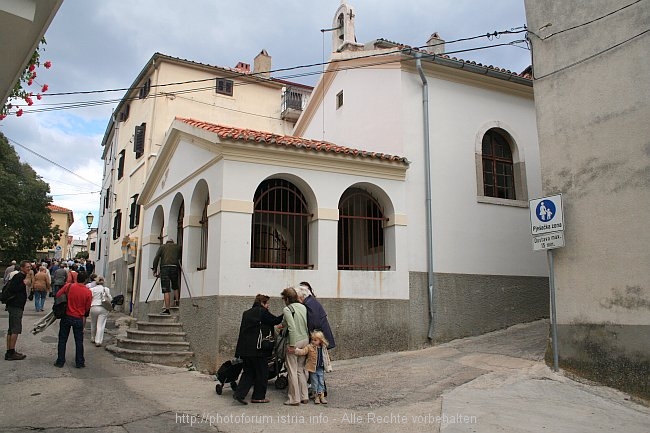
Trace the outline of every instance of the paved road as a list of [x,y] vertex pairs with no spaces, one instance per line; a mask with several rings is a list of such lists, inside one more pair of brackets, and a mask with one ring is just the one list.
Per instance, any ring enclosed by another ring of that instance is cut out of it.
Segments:
[[[102,348],[86,344],[87,369],[77,369],[69,361],[63,369],[54,367],[58,324],[35,336],[28,333],[19,337],[18,350],[28,355],[25,361],[2,361],[3,373],[0,377],[0,431],[5,432],[98,432],[285,432],[289,429],[304,432],[374,432],[416,431],[439,432],[612,432],[647,433],[650,429],[650,409],[632,401],[624,394],[607,388],[579,383],[549,370],[541,360],[547,340],[548,323],[541,321],[516,326],[482,336],[459,340],[431,348],[334,362],[335,371],[327,376],[330,403],[326,405],[283,406],[284,393],[270,385],[268,396],[272,401],[268,404],[243,406],[233,401],[228,387],[220,397],[215,392],[215,383],[212,376],[182,369],[136,363],[115,358]],[[40,317],[28,306],[23,327],[28,328]],[[6,333],[6,312],[0,310],[0,333]],[[68,347],[69,357],[74,355],[72,337]]]

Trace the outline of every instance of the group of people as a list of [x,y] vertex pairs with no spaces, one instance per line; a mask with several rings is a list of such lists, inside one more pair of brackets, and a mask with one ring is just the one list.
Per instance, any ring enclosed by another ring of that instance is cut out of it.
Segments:
[[233,394],[233,398],[241,404],[249,404],[245,399],[252,386],[251,403],[269,403],[266,395],[269,372],[267,360],[271,354],[272,347],[266,348],[261,344],[265,337],[274,333],[274,327],[280,328],[288,340],[284,356],[288,382],[288,398],[283,404],[293,406],[309,403],[310,393],[315,404],[327,404],[324,373],[332,370],[329,351],[335,347],[335,342],[325,309],[317,299],[309,282],[301,282],[297,288],[290,287],[282,290],[281,297],[285,305],[282,315],[276,316],[269,311],[269,296],[257,294],[252,307],[243,313],[235,355],[243,360],[243,368],[239,384]]
[[66,262],[57,265],[52,276],[46,266],[41,265],[35,273],[33,263],[23,259],[18,267],[12,262],[13,269],[5,273],[5,285],[7,293],[6,310],[9,316],[9,325],[7,333],[5,360],[23,360],[27,356],[15,350],[18,338],[22,331],[22,321],[24,309],[28,299],[28,293],[42,293],[35,305],[36,311],[44,311],[45,293],[50,292],[52,297],[59,298],[65,294],[67,298],[65,315],[60,320],[58,337],[57,358],[54,365],[62,368],[66,361],[66,347],[70,332],[72,329],[76,346],[75,363],[77,368],[85,367],[83,335],[87,317],[91,317],[91,342],[98,347],[102,345],[106,321],[109,311],[102,305],[102,301],[112,301],[110,289],[105,286],[104,278],[88,272],[73,264],[70,271]]
[[[58,290],[67,283],[76,282],[77,273],[84,270],[88,275],[92,275],[94,270],[94,264],[92,261],[83,259],[67,260],[47,260],[39,263],[35,261],[30,262],[30,267],[26,277],[26,283],[28,299],[34,301],[34,308],[36,312],[43,312],[46,298],[49,296],[54,297]],[[19,270],[14,259],[5,270],[3,280],[3,284],[7,283]]]

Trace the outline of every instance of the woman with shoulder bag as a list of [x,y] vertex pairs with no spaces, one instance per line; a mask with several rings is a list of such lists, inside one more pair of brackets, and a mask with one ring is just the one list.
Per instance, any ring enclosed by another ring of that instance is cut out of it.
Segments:
[[32,285],[30,295],[33,293],[34,298],[35,310],[36,312],[40,312],[44,311],[44,306],[46,297],[51,287],[51,282],[49,272],[45,266],[41,266],[32,278]]
[[95,344],[96,348],[102,345],[106,322],[109,311],[104,304],[109,303],[112,299],[109,288],[104,286],[105,281],[103,276],[97,276],[95,280],[96,284],[91,288],[89,289],[92,293],[92,298],[90,314],[91,322],[91,342]]
[[247,404],[245,398],[252,386],[253,392],[250,403],[268,403],[269,401],[266,397],[267,385],[269,372],[267,358],[272,354],[263,344],[263,338],[273,334],[273,326],[281,323],[282,316],[276,317],[268,311],[269,296],[258,294],[255,299],[253,306],[242,314],[240,329],[236,348],[235,355],[243,360],[243,371],[237,388],[233,393],[233,398],[241,404]]

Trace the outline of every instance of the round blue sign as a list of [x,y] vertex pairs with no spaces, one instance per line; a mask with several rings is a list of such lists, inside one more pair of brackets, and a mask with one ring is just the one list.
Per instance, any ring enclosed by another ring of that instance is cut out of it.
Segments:
[[544,222],[549,222],[555,217],[556,209],[555,205],[552,201],[548,200],[543,200],[536,206],[536,216],[539,221]]

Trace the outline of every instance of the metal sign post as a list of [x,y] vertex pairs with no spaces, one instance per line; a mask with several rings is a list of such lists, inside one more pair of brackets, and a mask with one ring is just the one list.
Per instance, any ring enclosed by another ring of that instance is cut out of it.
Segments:
[[553,250],[548,248],[547,253],[549,268],[549,283],[550,295],[551,317],[552,351],[553,349],[553,370],[557,372],[559,370],[559,366],[557,336],[557,327],[556,304],[555,294],[554,277]]
[[550,314],[553,357],[553,370],[557,372],[559,369],[559,363],[557,335],[557,321],[554,276],[553,249],[565,247],[564,232],[565,227],[563,215],[562,198],[561,194],[532,200],[529,201],[532,241],[534,251],[547,250],[549,268]]

